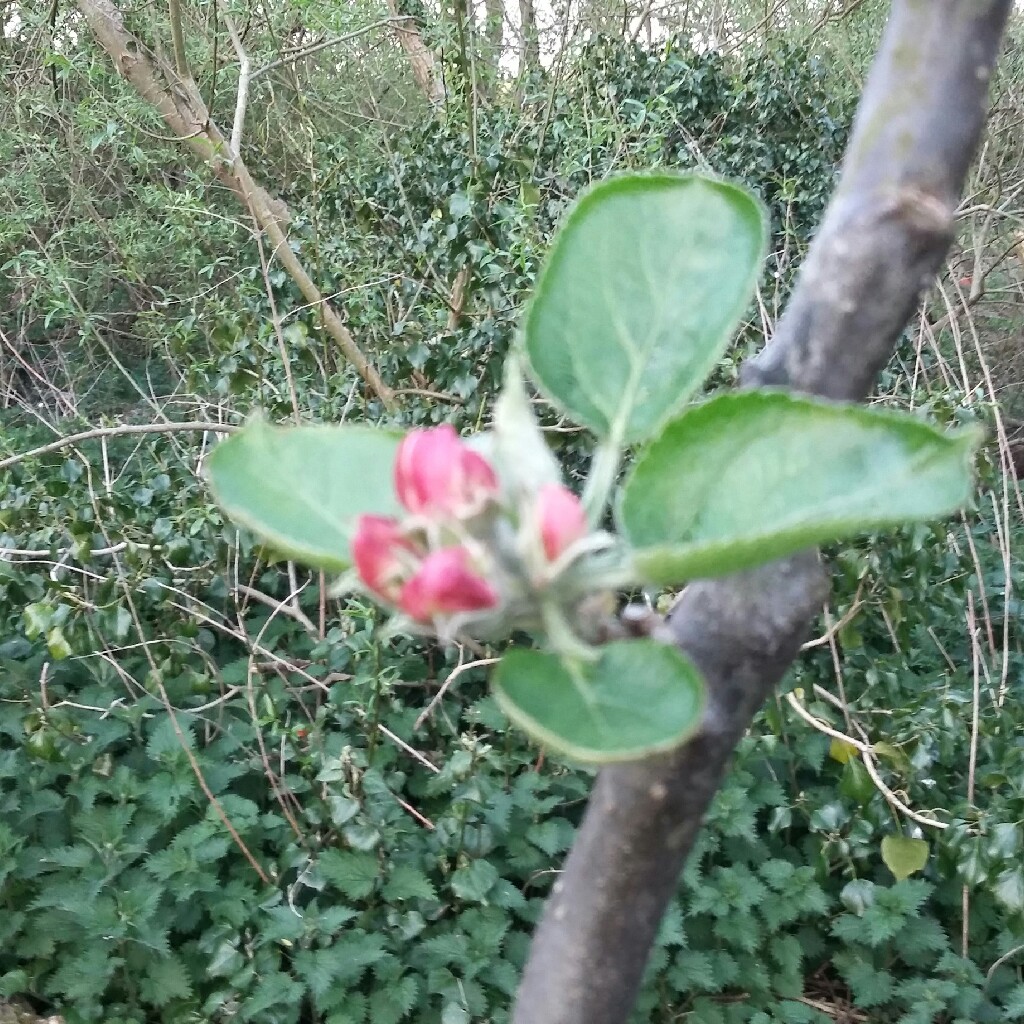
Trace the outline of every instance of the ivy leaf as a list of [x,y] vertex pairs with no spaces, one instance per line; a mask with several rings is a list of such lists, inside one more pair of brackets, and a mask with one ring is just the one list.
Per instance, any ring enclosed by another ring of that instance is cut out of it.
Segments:
[[894,835],[887,835],[881,841],[881,855],[884,863],[899,882],[924,869],[927,863],[929,852],[929,845],[926,840]]
[[209,482],[217,502],[235,522],[252,530],[278,553],[318,568],[340,572],[350,565],[349,542],[356,518],[361,514],[397,514],[398,506],[394,491],[392,469],[400,437],[396,434],[366,426],[313,426],[280,428],[255,420],[216,447],[207,462]]
[[1006,869],[998,877],[995,887],[995,895],[999,902],[1014,914],[1024,911],[1024,867],[1018,865],[1015,867]]
[[723,352],[753,292],[765,250],[765,215],[759,203],[745,190],[701,175],[629,175],[598,184],[578,202],[559,232],[540,277],[525,323],[525,346],[534,377],[549,398],[598,435],[621,444],[648,439],[699,388]]
[[588,662],[533,650],[514,649],[505,653],[494,676],[495,696],[510,719],[543,744],[577,761],[597,763],[634,759],[679,745],[699,724],[704,702],[704,684],[697,670],[681,652],[671,646],[650,640],[612,642],[602,647],[598,661]]
[[846,764],[853,758],[857,757],[859,753],[858,748],[847,741],[833,738],[829,747],[829,757],[841,764]]
[[634,548],[637,571],[650,583],[677,584],[696,577],[718,575],[746,568],[809,546],[914,520],[935,519],[951,512],[969,500],[970,462],[980,437],[975,429],[946,434],[911,416],[813,400],[778,392],[762,391],[720,395],[675,419],[638,459],[620,494],[618,521]]

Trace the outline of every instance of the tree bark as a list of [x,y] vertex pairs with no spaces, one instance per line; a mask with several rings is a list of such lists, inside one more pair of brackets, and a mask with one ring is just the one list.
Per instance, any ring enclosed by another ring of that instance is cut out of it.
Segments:
[[[833,399],[858,400],[867,395],[950,245],[957,201],[984,123],[988,85],[1012,0],[897,0],[861,102],[840,182],[773,340],[744,370],[745,384],[783,386]],[[709,707],[700,733],[672,755],[604,769],[599,776],[584,821],[539,925],[514,1009],[513,1024],[621,1024],[628,1020],[661,917],[678,884],[678,876],[739,738],[794,658],[825,593],[824,571],[814,553],[805,553],[741,575],[689,586],[661,630],[693,658],[708,682]]]
[[[399,42],[409,62],[415,80],[421,91],[434,108],[440,108],[444,106],[446,96],[443,82],[439,74],[434,54],[426,44],[417,23],[412,20],[396,21],[394,29]],[[396,18],[400,16],[397,0],[387,0],[390,13]]]
[[122,16],[111,0],[77,0],[77,4],[96,39],[112,59],[119,73],[130,82],[140,96],[155,108],[172,131],[193,153],[210,166],[217,178],[234,193],[272,243],[275,254],[309,303],[319,309],[325,329],[347,359],[386,408],[392,410],[396,405],[393,391],[384,382],[293,252],[282,227],[289,219],[287,208],[254,181],[239,153],[234,151],[212,118],[191,78],[184,78],[156,55],[148,52],[142,43],[124,28]]
[[519,0],[520,20],[520,28],[522,40],[522,48],[521,71],[526,71],[538,67],[540,63],[540,53],[539,36],[536,21],[536,11],[534,0]]
[[484,0],[485,21],[484,28],[484,38],[487,45],[488,55],[493,61],[496,73],[500,63],[504,26],[504,0]]

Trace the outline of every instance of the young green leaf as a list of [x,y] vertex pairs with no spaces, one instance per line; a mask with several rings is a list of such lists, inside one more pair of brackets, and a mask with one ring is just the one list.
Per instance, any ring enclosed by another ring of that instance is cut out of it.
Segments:
[[621,444],[647,439],[698,389],[724,350],[751,295],[761,267],[766,235],[763,208],[748,192],[736,186],[697,175],[626,176],[602,183],[583,196],[560,230],[540,277],[525,323],[525,345],[534,377],[547,396],[600,436]]
[[922,870],[927,863],[929,852],[929,844],[926,840],[893,835],[887,835],[881,841],[881,856],[886,866],[895,877],[897,881],[901,881]]
[[970,464],[979,436],[975,430],[946,433],[907,415],[816,401],[779,392],[750,391],[719,396],[681,415],[641,454],[619,497],[618,521],[634,549],[637,573],[651,583],[672,583],[739,570],[806,547],[913,520],[943,517],[968,501],[971,483]]
[[367,426],[312,426],[281,428],[256,420],[216,447],[207,462],[209,481],[217,502],[235,522],[250,529],[281,554],[318,568],[341,571],[350,565],[349,542],[356,518],[362,513],[393,514],[399,511],[391,473],[400,436]]
[[496,699],[510,718],[538,741],[577,761],[599,763],[634,759],[679,745],[699,725],[704,703],[704,684],[696,668],[676,648],[651,640],[613,642],[601,648],[600,660],[589,662],[533,650],[513,649],[505,653],[493,677]]
[[543,484],[559,484],[563,481],[560,467],[541,430],[530,401],[517,357],[513,354],[508,357],[505,368],[505,383],[494,404],[494,419],[491,455],[497,467],[503,487],[513,501],[535,495]]

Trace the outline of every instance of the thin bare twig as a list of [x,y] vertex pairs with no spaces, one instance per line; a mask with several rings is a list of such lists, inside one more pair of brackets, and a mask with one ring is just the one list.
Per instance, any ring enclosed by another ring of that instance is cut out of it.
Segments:
[[210,431],[220,433],[231,433],[241,429],[236,425],[223,423],[200,421],[139,424],[123,424],[115,426],[94,428],[63,437],[33,449],[0,460],[0,470],[28,459],[44,455],[91,439],[136,434],[153,434],[198,431]]
[[245,118],[249,90],[251,62],[230,15],[225,15],[225,22],[240,65],[235,111],[230,143],[231,154],[235,157],[239,157],[241,153],[241,142]]
[[485,658],[463,663],[461,659],[462,653],[460,650],[460,663],[451,671],[438,691],[426,707],[417,718],[413,726],[414,731],[418,730],[432,713],[434,709],[457,678],[464,673],[474,668],[492,665],[498,662],[499,658]]
[[897,810],[916,823],[941,830],[948,828],[947,824],[915,811],[903,802],[882,780],[877,770],[872,745],[833,728],[810,713],[803,705],[795,693],[791,692],[786,695],[787,703],[802,719],[818,731],[849,746],[858,752],[873,783],[886,800]]
[[312,55],[330,47],[336,46],[352,40],[381,27],[407,21],[415,21],[415,17],[411,15],[397,15],[384,18],[363,27],[350,33],[328,39],[306,47],[297,49],[284,55],[251,73],[250,82],[277,68]]
[[183,80],[191,81],[192,77],[187,56],[181,11],[180,0],[168,0],[168,10],[176,70],[178,74]]

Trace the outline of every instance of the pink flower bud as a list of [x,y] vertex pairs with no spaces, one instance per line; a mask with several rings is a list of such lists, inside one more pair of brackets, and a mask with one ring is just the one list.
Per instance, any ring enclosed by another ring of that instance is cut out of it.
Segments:
[[436,551],[427,556],[418,570],[402,588],[398,603],[400,609],[417,622],[430,623],[437,617],[454,613],[483,610],[496,606],[499,601],[498,593],[485,579],[472,570],[469,552],[463,547],[448,547]]
[[394,474],[396,491],[401,502],[410,513],[437,518],[461,518],[477,513],[498,490],[498,482],[493,469],[483,457],[466,446],[451,425],[445,424],[431,429],[411,431],[400,444],[396,458]]
[[389,603],[397,603],[403,585],[419,563],[419,554],[414,546],[404,535],[398,521],[392,518],[372,515],[361,515],[351,543],[353,559],[358,575],[369,590]]
[[579,498],[566,488],[558,484],[551,483],[543,486],[537,496],[536,512],[540,535],[546,558],[552,563],[574,543],[588,534],[588,526],[585,511]]

